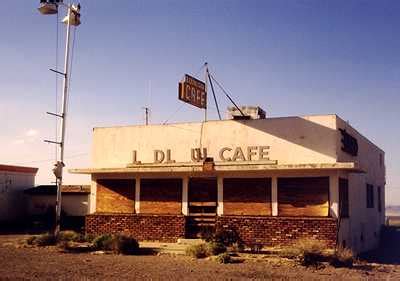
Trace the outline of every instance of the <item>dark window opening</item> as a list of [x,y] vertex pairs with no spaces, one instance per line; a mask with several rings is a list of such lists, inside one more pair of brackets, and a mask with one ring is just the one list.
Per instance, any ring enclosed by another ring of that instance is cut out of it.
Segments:
[[367,184],[366,187],[366,194],[367,208],[374,208],[374,198],[373,185],[369,184]]
[[378,211],[380,212],[382,211],[381,196],[381,188],[382,187],[378,186],[377,190],[378,194],[377,192],[378,199],[377,197],[378,203]]

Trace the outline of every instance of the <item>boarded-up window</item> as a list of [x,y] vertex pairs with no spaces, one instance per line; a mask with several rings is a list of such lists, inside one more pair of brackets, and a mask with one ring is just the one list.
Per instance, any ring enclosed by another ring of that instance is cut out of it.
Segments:
[[96,212],[115,213],[134,213],[135,184],[135,179],[98,179],[97,182],[96,207]]
[[215,214],[217,206],[217,178],[190,178],[189,183],[188,191],[188,195],[189,213],[194,214],[202,213]]
[[367,208],[374,208],[374,197],[373,186],[374,185],[366,184],[366,198]]
[[279,216],[328,216],[329,212],[329,177],[311,177],[309,178],[278,178],[278,212]]
[[271,215],[271,178],[227,178],[223,180],[223,187],[224,215],[262,215],[266,216]]
[[340,178],[339,181],[339,207],[340,205],[339,213],[342,218],[346,218],[349,217],[349,204],[348,185],[348,181],[349,180]]
[[182,179],[142,179],[140,189],[140,213],[155,214],[181,214],[182,190]]

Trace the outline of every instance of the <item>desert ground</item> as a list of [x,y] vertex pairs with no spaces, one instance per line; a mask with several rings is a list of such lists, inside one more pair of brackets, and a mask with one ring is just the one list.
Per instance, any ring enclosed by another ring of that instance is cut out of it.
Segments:
[[126,279],[157,280],[188,280],[221,279],[225,280],[262,279],[270,279],[331,280],[400,280],[400,242],[389,249],[382,249],[371,254],[363,260],[358,261],[352,269],[342,268],[335,268],[325,263],[318,269],[311,267],[307,268],[291,260],[264,255],[246,254],[240,257],[239,262],[231,264],[220,264],[213,260],[207,259],[201,259],[197,260],[183,255],[163,254],[151,254],[135,256],[129,256],[110,254],[79,253],[79,254],[66,253],[55,246],[40,248],[26,245],[24,242],[28,236],[24,235],[8,235],[2,234],[0,238],[0,280],[52,280],[56,279],[61,280],[109,280]]

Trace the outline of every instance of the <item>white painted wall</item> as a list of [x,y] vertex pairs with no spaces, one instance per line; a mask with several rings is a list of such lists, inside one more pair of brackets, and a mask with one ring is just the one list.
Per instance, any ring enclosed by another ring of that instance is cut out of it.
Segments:
[[[357,156],[352,156],[346,153],[341,150],[341,133],[337,130],[337,147],[338,161],[342,161],[357,162],[365,172],[360,174],[341,174],[341,176],[349,179],[349,206],[350,218],[342,220],[340,240],[345,239],[347,244],[351,246],[357,252],[361,252],[366,251],[378,246],[380,230],[385,221],[385,176],[384,151],[363,136],[346,122],[338,117],[337,120],[337,128],[345,129],[351,135],[357,139],[359,150]],[[374,185],[374,208],[366,208],[366,183]],[[377,187],[381,186],[381,197],[382,211],[378,213],[378,196]],[[364,238],[362,242],[361,235]],[[382,161],[379,160],[382,156]]]
[[92,164],[94,168],[110,168],[123,167],[132,162],[132,151],[137,149],[138,159],[144,163],[152,163],[154,159],[153,151],[157,149],[164,150],[171,149],[172,159],[178,162],[191,162],[190,148],[207,147],[209,156],[214,157],[214,160],[219,161],[219,150],[224,147],[234,148],[239,146],[244,149],[248,146],[270,146],[269,155],[270,160],[278,160],[278,164],[327,163],[336,163],[336,115],[319,116],[273,118],[258,120],[232,121],[234,120],[212,121],[201,123],[187,123],[164,125],[134,126],[103,128],[94,128],[93,139]]
[[[84,216],[89,213],[89,194],[62,194],[62,210],[69,216]],[[31,195],[28,205],[29,215],[41,215],[45,214],[48,208],[52,206],[55,207],[56,195]]]
[[0,222],[5,221],[14,221],[23,218],[26,214],[26,210],[27,198],[23,192],[25,189],[33,187],[35,182],[35,175],[33,174],[17,172],[0,171]]

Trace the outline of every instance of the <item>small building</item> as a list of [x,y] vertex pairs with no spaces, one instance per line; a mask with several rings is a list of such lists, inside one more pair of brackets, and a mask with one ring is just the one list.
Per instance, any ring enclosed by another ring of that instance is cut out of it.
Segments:
[[227,228],[235,230],[247,244],[261,244],[267,246],[282,246],[292,243],[300,238],[313,238],[326,242],[331,248],[339,244],[360,252],[375,248],[379,243],[381,227],[384,223],[385,166],[384,161],[384,152],[337,115],[320,115],[296,117],[264,118],[263,114],[255,114],[259,119],[245,118],[217,121],[160,125],[95,128],[93,132],[92,167],[83,169],[71,169],[71,173],[90,174],[92,179],[90,213],[86,218],[86,231],[93,234],[125,232],[141,240],[175,241],[179,238],[195,237],[205,229],[213,231]]
[[7,165],[0,165],[0,221],[1,225],[17,224],[21,223],[27,215],[26,208],[27,199],[24,195],[24,190],[35,185],[35,178],[38,168],[27,167]]
[[[75,217],[83,217],[89,213],[89,203],[90,185],[62,185],[62,211],[66,216]],[[30,199],[28,205],[28,213],[32,216],[38,216],[45,215],[48,211],[50,209],[54,210],[56,201],[57,189],[57,185],[42,185],[25,190],[25,193],[29,195]]]

